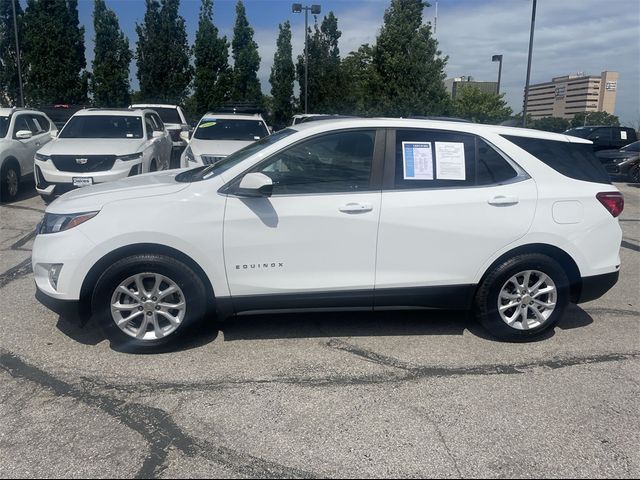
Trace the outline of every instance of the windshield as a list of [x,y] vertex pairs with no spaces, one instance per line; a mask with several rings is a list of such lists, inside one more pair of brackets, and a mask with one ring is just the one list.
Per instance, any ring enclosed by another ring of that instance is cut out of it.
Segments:
[[158,113],[163,123],[174,124],[181,124],[183,123],[178,112],[177,108],[169,108],[149,107],[153,110]]
[[218,163],[204,167],[199,167],[182,173],[175,177],[178,182],[191,182],[203,180],[214,177],[231,168],[263,149],[272,145],[284,138],[295,133],[295,129],[286,129],[270,135],[237,151],[226,157]]
[[638,152],[640,152],[640,141],[636,141],[622,148],[621,147],[621,151]]
[[135,116],[99,115],[87,116],[89,115],[73,116],[67,123],[59,135],[59,138],[93,138],[116,139],[138,139],[143,137],[142,117]]
[[254,141],[259,140],[265,137],[269,134],[263,121],[258,120],[225,119],[207,118],[203,118],[197,128],[194,134],[194,138],[202,140],[221,140]]
[[10,117],[6,116],[8,117],[0,117],[0,138],[4,138],[6,136],[8,128],[10,121]]

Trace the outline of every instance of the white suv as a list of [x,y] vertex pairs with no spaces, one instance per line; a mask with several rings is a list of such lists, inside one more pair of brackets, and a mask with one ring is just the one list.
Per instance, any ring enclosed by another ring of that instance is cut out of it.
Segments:
[[568,303],[595,300],[615,284],[619,276],[621,231],[617,218],[623,207],[623,197],[611,183],[586,140],[533,130],[441,121],[374,119],[312,122],[283,130],[241,150],[215,165],[133,178],[68,194],[48,208],[33,247],[33,267],[40,301],[61,314],[95,315],[113,341],[145,348],[168,342],[212,309],[221,317],[248,312],[312,309],[386,309],[399,307],[473,309],[484,326],[500,339],[524,340],[556,325]]
[[157,113],[151,110],[117,109],[92,109],[81,110],[72,116],[60,132],[56,139],[39,150],[35,155],[36,190],[47,201],[70,190],[77,188],[111,181],[143,173],[169,169],[172,145],[170,137]]
[[19,192],[20,182],[33,174],[33,160],[35,152],[42,146],[49,142],[57,134],[57,129],[53,122],[42,112],[35,110],[20,108],[1,108],[0,113],[0,201],[5,202],[14,201]]
[[185,167],[201,165],[209,165],[219,162],[232,153],[237,151],[246,146],[265,137],[270,134],[270,130],[263,118],[260,114],[246,114],[206,113],[196,127],[189,143],[182,156],[181,165]]

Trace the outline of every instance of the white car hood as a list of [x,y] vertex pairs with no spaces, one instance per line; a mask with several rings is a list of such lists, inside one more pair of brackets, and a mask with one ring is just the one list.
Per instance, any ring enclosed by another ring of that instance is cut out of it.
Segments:
[[111,182],[104,183],[71,191],[58,198],[46,209],[46,213],[62,214],[95,211],[99,210],[105,205],[112,202],[138,199],[144,197],[173,194],[187,188],[190,184],[175,181],[175,177],[183,170],[173,170],[169,171],[139,175]]
[[107,155],[126,155],[136,153],[141,150],[146,140],[144,139],[74,139],[57,138],[40,148],[39,153],[45,155]]
[[226,156],[239,150],[244,147],[255,142],[252,141],[210,140],[203,140],[192,138],[189,144],[191,146],[192,152],[196,155]]

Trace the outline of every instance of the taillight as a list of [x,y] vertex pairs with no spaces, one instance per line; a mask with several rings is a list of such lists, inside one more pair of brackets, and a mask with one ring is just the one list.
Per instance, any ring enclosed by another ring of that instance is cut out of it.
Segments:
[[610,212],[613,217],[618,217],[622,212],[624,208],[624,198],[621,192],[601,192],[596,195],[596,197],[606,209]]

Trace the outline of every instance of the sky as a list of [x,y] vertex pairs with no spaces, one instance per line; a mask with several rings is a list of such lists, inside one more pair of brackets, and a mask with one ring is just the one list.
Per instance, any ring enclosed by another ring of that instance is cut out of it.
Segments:
[[[531,77],[531,84],[549,81],[554,77],[581,72],[598,76],[604,69],[620,72],[615,113],[624,124],[640,128],[640,0],[538,0]],[[476,80],[497,80],[498,64],[490,62],[492,55],[503,54],[503,68],[501,89],[514,112],[521,111],[525,84],[532,0],[438,0],[437,38],[440,50],[449,57],[446,69],[447,77],[471,76]],[[294,57],[302,53],[304,40],[304,14],[291,13],[291,0],[244,0],[248,18],[254,30],[262,61],[259,75],[264,93],[270,93],[268,78],[275,51],[279,23],[291,20]],[[390,0],[314,0],[323,7],[320,17],[331,10],[336,14],[342,35],[339,46],[343,57],[364,43],[374,43]],[[145,10],[145,0],[106,0],[107,6],[115,11],[133,50],[137,40],[135,25],[142,22]],[[235,14],[235,0],[214,0],[214,22],[223,35],[231,39]],[[80,21],[85,27],[86,54],[89,70],[93,57],[93,0],[79,0]],[[185,18],[190,42],[194,41],[197,26],[200,0],[181,0],[180,14]],[[424,10],[423,19],[425,23],[434,21],[436,0],[430,0],[432,6]],[[137,87],[134,61],[132,67],[132,87]],[[310,25],[314,17],[309,15]]]

